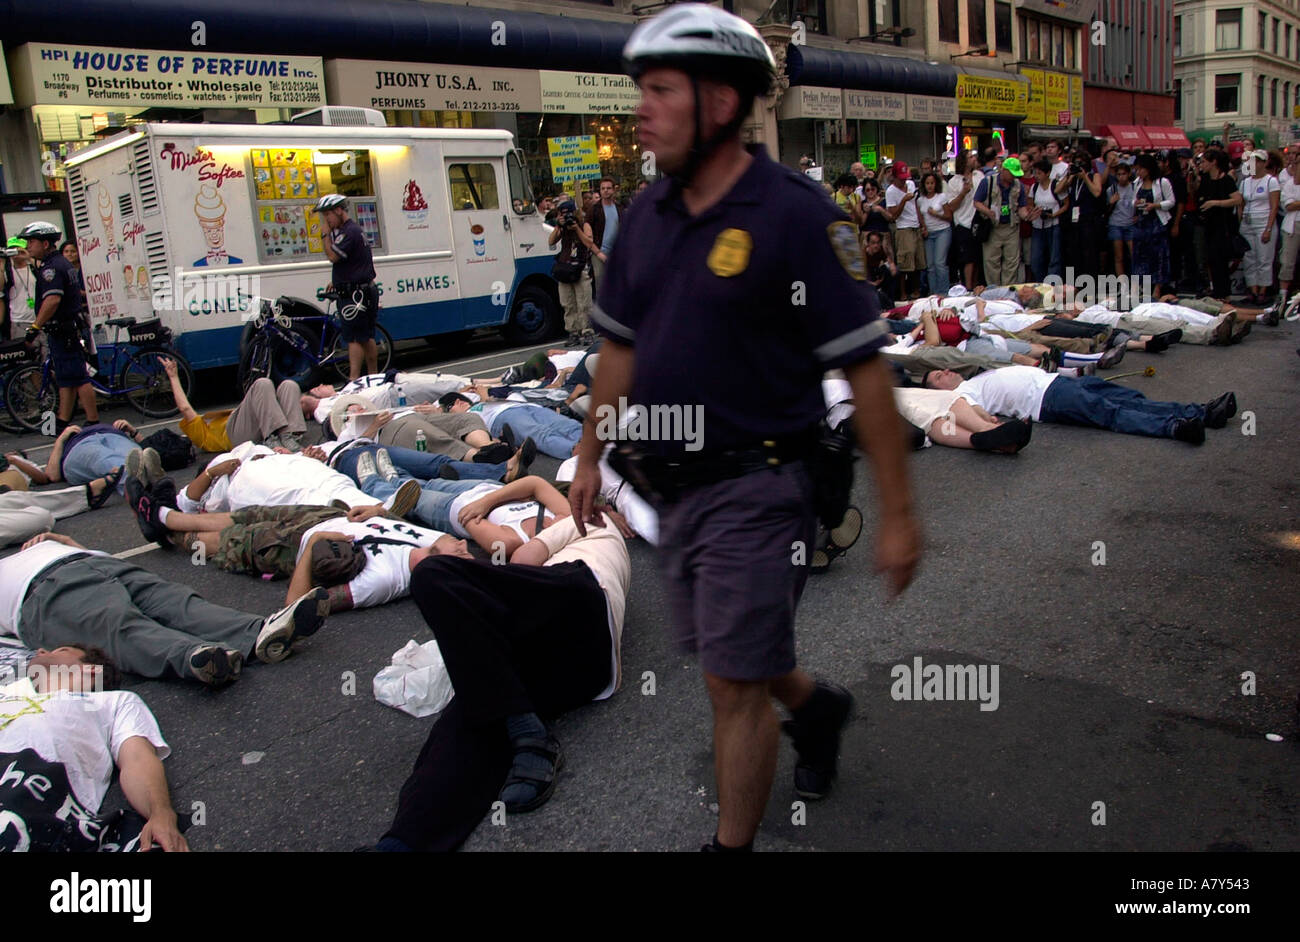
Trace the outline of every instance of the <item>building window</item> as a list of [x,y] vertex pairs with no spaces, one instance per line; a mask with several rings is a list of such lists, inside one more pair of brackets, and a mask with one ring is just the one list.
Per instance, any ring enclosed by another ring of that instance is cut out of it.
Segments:
[[1237,49],[1241,47],[1241,23],[1242,15],[1240,9],[1218,9],[1215,14],[1215,48],[1220,51],[1224,50]]
[[1012,10],[1011,3],[997,0],[994,11],[995,19],[995,35],[996,51],[1001,52],[1012,53]]
[[1065,31],[1063,27],[1055,24],[1052,28],[1053,43],[1052,50],[1053,51],[1051,62],[1058,67],[1064,67],[1064,41]]
[[787,0],[788,6],[788,19],[791,23],[801,20],[806,24],[806,28],[814,33],[827,34],[826,0]]
[[1277,78],[1271,81],[1270,104],[1270,117],[1277,117],[1277,97],[1279,81]]
[[1278,55],[1280,46],[1279,42],[1280,30],[1280,20],[1274,17],[1273,21],[1272,42],[1273,54]]
[[1267,25],[1267,15],[1264,13],[1259,13],[1258,20],[1257,48],[1264,51],[1266,47]]
[[939,26],[940,41],[956,44],[960,42],[958,19],[958,0],[938,0]]
[[1241,77],[1240,73],[1225,75],[1215,75],[1215,113],[1220,114],[1236,113],[1239,109],[1239,92]]
[[1182,31],[1181,16],[1175,16],[1173,20],[1173,54],[1176,58],[1182,55],[1181,46]]
[[1066,28],[1065,31],[1065,68],[1072,71],[1075,67],[1075,57],[1076,31]]
[[1174,119],[1177,121],[1182,119],[1182,80],[1176,79],[1173,84],[1174,110]]
[[1285,27],[1285,33],[1284,56],[1289,59],[1291,55],[1292,26],[1288,23]]
[[1265,78],[1261,76],[1257,81],[1257,103],[1255,111],[1258,115],[1262,116],[1264,112]]
[[986,0],[967,0],[968,44],[971,48],[982,45],[987,45],[988,41],[986,14]]

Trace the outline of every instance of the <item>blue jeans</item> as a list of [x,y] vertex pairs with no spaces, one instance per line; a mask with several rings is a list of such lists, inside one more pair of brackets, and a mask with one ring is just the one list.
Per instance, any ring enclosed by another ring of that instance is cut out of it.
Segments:
[[952,236],[952,228],[948,227],[937,231],[932,231],[925,238],[925,251],[928,264],[929,282],[929,294],[946,294],[950,287],[948,257]]
[[[106,432],[92,435],[79,441],[63,456],[62,473],[68,484],[84,484],[103,476],[124,465],[126,457],[130,452],[140,446],[125,435],[114,432]],[[118,486],[119,494],[125,490],[125,476]]]
[[[494,464],[454,461],[447,455],[423,452],[389,445],[386,449],[395,468],[408,476],[423,480],[437,478],[443,466],[450,466],[457,471],[462,479],[473,480],[498,480],[508,471],[505,463]],[[359,457],[364,453],[375,454],[382,446],[370,444],[355,447],[345,452],[337,461],[336,470],[359,483],[356,470]]]
[[1117,432],[1155,437],[1172,437],[1174,422],[1180,419],[1204,418],[1205,410],[1203,405],[1148,400],[1139,391],[1094,377],[1075,378],[1059,377],[1048,386],[1041,405],[1040,421],[1100,428]]
[[[454,533],[450,518],[450,507],[458,495],[481,484],[482,480],[448,480],[436,479],[423,482],[421,495],[409,517],[426,526],[447,533]],[[380,501],[385,501],[395,493],[400,485],[410,478],[400,477],[392,481],[376,475],[359,482],[364,492]]]
[[570,458],[582,435],[582,424],[545,408],[523,405],[497,411],[489,426],[490,431],[494,438],[501,439],[503,425],[509,424],[520,441],[529,437],[533,438],[540,452],[549,456],[562,460]]
[[1040,281],[1048,275],[1063,276],[1061,249],[1061,227],[1059,223],[1049,228],[1032,230],[1031,253],[1031,265],[1034,276]]

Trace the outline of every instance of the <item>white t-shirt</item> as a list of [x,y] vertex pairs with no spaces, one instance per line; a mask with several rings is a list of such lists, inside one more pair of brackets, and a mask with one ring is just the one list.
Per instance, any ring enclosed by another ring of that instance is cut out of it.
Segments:
[[349,585],[354,608],[378,606],[406,595],[411,584],[410,556],[413,549],[432,545],[444,533],[402,521],[379,517],[357,523],[348,521],[345,515],[321,523],[304,533],[299,550],[300,557],[311,535],[319,531],[342,532],[356,540],[370,536],[405,541],[411,545],[373,544],[366,547],[366,565]]
[[1070,164],[1064,160],[1058,160],[1052,164],[1049,176],[1049,182],[1053,185],[1069,173]]
[[1281,186],[1277,178],[1270,174],[1260,179],[1249,178],[1242,181],[1239,187],[1245,201],[1243,217],[1262,225],[1267,222],[1269,210],[1270,194],[1281,190]]
[[[897,228],[919,228],[919,220],[916,208],[916,200],[911,200],[900,214],[895,222]],[[903,201],[905,193],[898,188],[897,181],[887,188],[885,196],[885,207],[891,209],[899,205]],[[916,192],[916,185],[909,178],[906,182],[906,193]]]
[[1300,210],[1286,211],[1286,207],[1289,203],[1300,201],[1300,183],[1293,178],[1289,170],[1284,169],[1278,178],[1281,188],[1279,204],[1279,210],[1284,213],[1282,225],[1283,232],[1287,234],[1294,234],[1296,218],[1300,218]]
[[1044,187],[1034,184],[1032,188],[1033,204],[1042,210],[1042,215],[1031,222],[1032,227],[1037,229],[1050,228],[1058,224],[1060,220],[1051,218],[1051,215],[1060,210],[1061,204],[1050,187]]
[[90,551],[65,545],[53,540],[47,540],[0,560],[0,634],[17,636],[21,608],[28,588],[32,582],[45,568],[61,558],[76,554],[107,555],[99,551]]
[[[497,506],[490,511],[486,518],[491,523],[508,527],[513,530],[526,542],[531,538],[521,527],[524,522],[536,519],[540,504],[534,500],[527,500]],[[467,490],[456,496],[449,507],[449,511],[453,532],[462,538],[468,538],[469,534],[459,521],[459,515],[466,506],[474,501],[490,495],[504,487],[496,482],[486,481],[481,484]],[[546,521],[554,520],[554,515],[547,510]]]
[[[954,207],[953,220],[954,224],[968,228],[972,226],[975,212],[974,203],[974,194],[983,178],[983,173],[977,170],[972,172],[972,187],[963,200]],[[944,190],[945,196],[948,201],[954,199],[962,191],[964,184],[964,177],[959,174],[949,179]]]
[[207,499],[217,491],[216,484],[202,503],[208,511],[241,509],[252,506],[278,506],[295,504],[328,505],[336,498],[350,505],[379,503],[372,498],[358,497],[359,492],[353,481],[320,461],[297,454],[273,454],[262,458],[245,460],[232,476],[223,477],[217,483],[227,482],[223,507]]
[[[32,749],[46,761],[64,765],[73,794],[86,810],[97,813],[111,782],[113,771],[122,745],[131,737],[142,736],[150,742],[161,760],[171,753],[155,719],[139,695],[128,691],[39,694],[25,678],[0,690],[0,757]],[[0,759],[0,776],[10,763]]]
[[1022,419],[1038,420],[1044,395],[1049,385],[1059,377],[1032,366],[1014,365],[992,370],[968,379],[956,388],[957,394],[992,414],[1000,414]]
[[556,367],[557,371],[562,369],[576,367],[586,355],[586,349],[581,350],[575,350],[549,356],[549,361]]
[[940,218],[930,214],[929,210],[941,213],[949,198],[945,193],[940,192],[930,197],[920,196],[917,201],[923,214],[924,223],[928,231],[935,232],[950,228],[951,224],[948,220]]
[[[21,268],[11,262],[12,274],[12,284],[8,300],[12,324],[29,325],[35,321],[36,312],[34,304],[28,304],[29,300],[34,302],[36,285],[36,268],[30,261],[27,266]],[[3,277],[3,264],[0,262],[0,278]]]
[[608,517],[602,516],[603,527],[587,527],[587,538],[580,537],[572,517],[566,517],[537,536],[552,552],[545,565],[550,566],[566,562],[581,561],[589,567],[606,596],[608,618],[611,636],[611,680],[604,690],[592,699],[601,700],[610,697],[621,683],[621,635],[623,628],[627,592],[630,581],[630,563],[624,539],[618,529]]
[[985,306],[986,317],[983,323],[991,328],[1011,333],[1015,333],[1026,329],[1031,325],[1043,319],[1040,314],[1032,313],[1011,313],[995,312],[991,310],[993,304],[1000,304],[1004,302],[991,302]]

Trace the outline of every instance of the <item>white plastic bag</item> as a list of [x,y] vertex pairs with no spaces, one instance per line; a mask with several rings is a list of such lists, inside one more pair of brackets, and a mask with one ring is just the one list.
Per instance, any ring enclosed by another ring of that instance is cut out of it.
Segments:
[[422,645],[412,640],[392,656],[392,665],[382,669],[373,680],[373,692],[377,701],[417,717],[425,717],[443,710],[454,695],[452,684],[436,641],[430,640]]

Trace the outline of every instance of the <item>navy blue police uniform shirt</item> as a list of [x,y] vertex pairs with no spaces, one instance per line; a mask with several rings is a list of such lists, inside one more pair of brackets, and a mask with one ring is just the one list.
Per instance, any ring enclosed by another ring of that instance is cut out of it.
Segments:
[[[772,161],[762,148],[752,148],[753,163],[721,201],[698,216],[690,216],[669,180],[660,180],[632,204],[607,265],[591,320],[601,335],[635,349],[634,381],[630,404],[704,406],[702,453],[756,447],[765,439],[801,433],[817,423],[826,411],[820,383],[824,371],[871,359],[888,338],[876,295],[868,284],[856,227],[811,179]],[[684,442],[647,441],[640,446],[659,455],[689,455]]]
[[329,235],[334,250],[342,259],[332,264],[332,280],[335,285],[346,284],[367,283],[375,279],[372,251],[359,224],[355,220],[349,219],[341,226],[331,231]]
[[81,296],[81,283],[76,271],[61,253],[52,252],[40,264],[35,295],[36,310],[39,312],[46,298],[52,296],[60,297],[59,305],[53,320],[66,324],[76,324],[82,311]]

